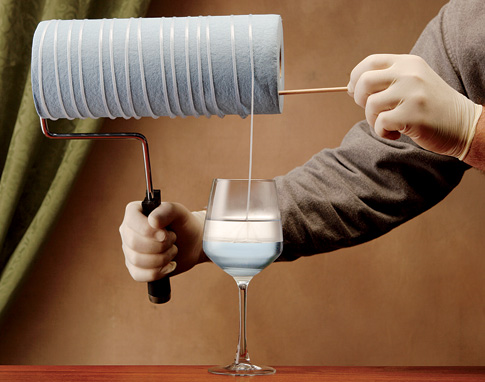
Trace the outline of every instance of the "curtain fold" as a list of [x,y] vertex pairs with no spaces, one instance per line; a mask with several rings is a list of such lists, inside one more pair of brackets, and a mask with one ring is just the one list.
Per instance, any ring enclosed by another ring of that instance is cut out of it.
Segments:
[[[36,255],[48,236],[50,230],[59,214],[90,147],[89,141],[53,141],[46,138],[41,133],[39,119],[34,107],[30,80],[30,61],[32,37],[38,23],[43,20],[53,19],[122,18],[144,16],[151,0],[113,0],[107,1],[85,0],[0,0],[0,280],[0,320],[5,313],[15,294],[34,262]],[[52,131],[73,132],[94,132],[99,130],[102,120],[61,120],[48,122]]]

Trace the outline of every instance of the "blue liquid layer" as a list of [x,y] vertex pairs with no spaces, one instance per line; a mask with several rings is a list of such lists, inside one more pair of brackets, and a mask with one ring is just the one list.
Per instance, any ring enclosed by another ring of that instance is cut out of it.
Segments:
[[211,260],[226,272],[234,277],[251,277],[255,275],[270,264],[281,254],[282,248],[282,242],[237,242],[215,241],[203,241],[203,247],[204,251]]

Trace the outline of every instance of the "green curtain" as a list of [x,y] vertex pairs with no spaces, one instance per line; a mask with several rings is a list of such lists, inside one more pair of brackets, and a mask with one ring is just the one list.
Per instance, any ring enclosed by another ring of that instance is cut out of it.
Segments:
[[[34,263],[35,258],[60,212],[78,172],[90,147],[89,141],[54,141],[46,138],[41,134],[39,119],[33,103],[30,78],[31,43],[36,26],[41,20],[56,19],[86,19],[139,17],[144,15],[151,0],[0,0],[0,212],[0,320],[5,313],[21,283]],[[94,132],[100,129],[102,120],[61,120],[48,123],[51,131],[74,132]]]

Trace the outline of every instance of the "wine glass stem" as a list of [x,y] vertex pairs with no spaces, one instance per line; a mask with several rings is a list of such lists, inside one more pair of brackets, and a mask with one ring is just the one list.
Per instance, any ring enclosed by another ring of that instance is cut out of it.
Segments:
[[247,350],[246,329],[247,307],[247,290],[249,283],[249,281],[236,280],[239,290],[239,310],[240,314],[239,327],[239,334],[237,351],[235,359],[235,364],[246,363],[250,363],[249,355]]

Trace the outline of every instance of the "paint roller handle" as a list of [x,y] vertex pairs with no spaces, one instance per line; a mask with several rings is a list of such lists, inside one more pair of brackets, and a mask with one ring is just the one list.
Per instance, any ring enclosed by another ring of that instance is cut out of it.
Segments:
[[[148,282],[148,291],[149,299],[152,303],[161,304],[165,303],[169,301],[171,297],[171,289],[170,280],[168,276],[163,278],[155,281]],[[160,190],[153,190],[153,197],[150,199],[146,196],[142,203],[142,211],[145,216],[147,216],[156,208],[161,204],[161,199]]]

